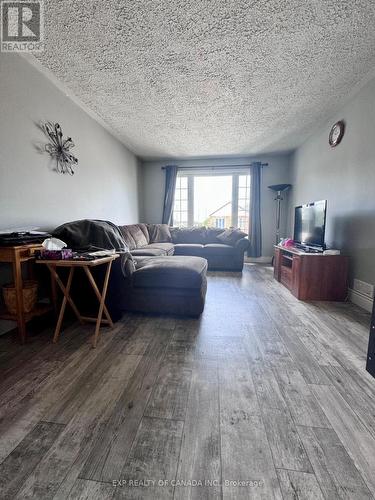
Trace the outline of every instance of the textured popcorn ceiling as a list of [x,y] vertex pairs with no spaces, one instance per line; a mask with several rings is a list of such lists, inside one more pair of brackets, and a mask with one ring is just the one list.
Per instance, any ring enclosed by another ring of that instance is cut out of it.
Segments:
[[266,1],[220,0],[99,0],[45,0],[46,50],[36,58],[88,107],[103,119],[116,134],[139,156],[150,157],[257,154],[263,152],[289,150],[297,146],[327,117],[336,110],[352,89],[372,71],[375,63],[375,2],[371,0],[270,0]]

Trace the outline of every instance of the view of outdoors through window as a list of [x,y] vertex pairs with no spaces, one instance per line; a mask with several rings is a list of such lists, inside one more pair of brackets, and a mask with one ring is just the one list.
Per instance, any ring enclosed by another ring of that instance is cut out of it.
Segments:
[[209,175],[197,175],[180,173],[177,177],[173,218],[173,224],[180,227],[197,226],[215,227],[222,229],[232,227],[237,227],[248,233],[249,224],[250,175],[235,173],[220,175],[213,174]]
[[232,176],[198,176],[194,178],[194,225],[201,225],[209,227],[213,227],[224,228],[232,226]]

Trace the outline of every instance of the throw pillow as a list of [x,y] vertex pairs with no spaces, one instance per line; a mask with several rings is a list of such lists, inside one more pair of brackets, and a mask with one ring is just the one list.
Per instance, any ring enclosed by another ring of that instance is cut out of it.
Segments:
[[124,225],[126,226],[119,226],[119,228],[125,241],[131,251],[137,247],[134,239],[129,229],[129,225]]
[[206,231],[205,244],[213,244],[218,243],[221,241],[217,239],[217,236],[223,232],[223,229],[213,228],[207,228]]
[[150,224],[146,227],[148,227],[148,231],[150,236],[150,243],[154,243],[171,242],[171,235],[169,227],[167,224]]
[[172,242],[176,244],[205,244],[205,239],[206,227],[192,227],[190,228],[171,228]]
[[130,233],[134,240],[136,247],[137,248],[141,248],[147,245],[148,243],[148,237],[146,237],[142,229],[141,225],[136,224],[134,225],[129,225],[128,228],[129,233]]
[[231,228],[232,229],[227,229],[218,235],[217,237],[222,243],[233,246],[235,245],[237,241],[247,236],[247,234],[243,232],[239,229],[235,229]]

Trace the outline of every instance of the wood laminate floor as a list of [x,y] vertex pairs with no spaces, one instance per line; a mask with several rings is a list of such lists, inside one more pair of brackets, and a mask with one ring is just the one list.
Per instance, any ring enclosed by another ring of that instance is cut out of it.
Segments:
[[285,288],[273,280],[271,267],[247,264],[243,273],[210,273],[206,307],[201,319],[178,319],[127,314],[112,330],[104,329],[96,350],[91,349],[89,342],[93,327],[73,326],[63,332],[58,345],[51,344],[52,329],[37,337],[31,345],[19,347],[0,337],[0,438],[0,499],[7,499],[201,499],[369,499],[375,496],[375,381],[364,369],[369,326],[369,315],[351,304],[298,302]]

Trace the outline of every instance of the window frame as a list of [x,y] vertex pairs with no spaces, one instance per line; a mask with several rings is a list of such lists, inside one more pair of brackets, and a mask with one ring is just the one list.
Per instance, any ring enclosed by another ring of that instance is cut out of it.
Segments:
[[[231,218],[233,227],[238,227],[239,219],[239,208],[238,204],[239,200],[239,177],[242,175],[249,175],[249,207],[250,205],[250,198],[251,174],[249,168],[237,169],[239,168],[229,169],[220,169],[220,167],[209,167],[206,169],[182,169],[177,172],[177,177],[186,177],[188,189],[187,188],[188,204],[187,223],[188,227],[194,227],[194,177],[202,177],[227,176],[232,178],[232,214]],[[175,208],[174,206],[172,216],[172,224],[174,224],[174,216]]]

